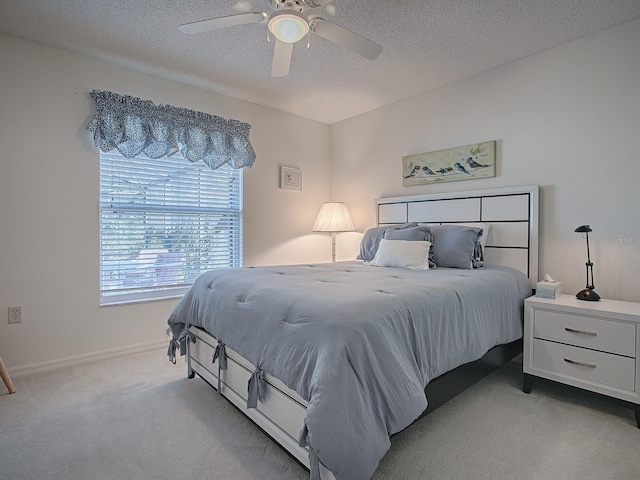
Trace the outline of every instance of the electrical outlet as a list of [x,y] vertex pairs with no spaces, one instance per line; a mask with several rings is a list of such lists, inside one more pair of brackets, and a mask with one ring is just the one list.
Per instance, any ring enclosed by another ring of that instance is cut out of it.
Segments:
[[22,321],[22,308],[23,307],[19,306],[8,307],[8,322],[9,324],[14,323],[21,323]]

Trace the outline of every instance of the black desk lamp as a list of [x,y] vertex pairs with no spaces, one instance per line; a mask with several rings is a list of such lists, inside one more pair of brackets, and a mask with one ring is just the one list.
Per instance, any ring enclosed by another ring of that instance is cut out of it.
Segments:
[[590,259],[589,242],[588,233],[593,231],[592,230],[589,225],[583,225],[575,229],[575,232],[579,233],[584,233],[586,237],[587,247],[587,256],[586,271],[587,277],[586,284],[586,288],[576,294],[576,298],[587,301],[599,301],[601,297],[594,291],[593,268],[593,264]]

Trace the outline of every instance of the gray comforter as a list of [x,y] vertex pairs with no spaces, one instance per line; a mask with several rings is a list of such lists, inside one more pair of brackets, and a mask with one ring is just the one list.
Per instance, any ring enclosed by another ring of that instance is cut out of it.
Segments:
[[201,275],[171,313],[169,323],[176,339],[187,323],[202,327],[264,371],[278,378],[308,401],[306,420],[309,444],[320,460],[340,480],[369,479],[390,445],[389,436],[412,423],[428,406],[423,389],[430,380],[464,363],[478,359],[495,345],[510,342],[522,336],[523,300],[532,294],[529,281],[522,273],[507,267],[489,267],[477,270],[441,269],[423,271],[367,266],[359,262],[246,268],[212,271]]

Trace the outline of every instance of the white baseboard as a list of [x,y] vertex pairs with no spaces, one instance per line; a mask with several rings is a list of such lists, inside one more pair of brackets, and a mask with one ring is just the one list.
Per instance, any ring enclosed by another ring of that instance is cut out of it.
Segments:
[[167,348],[168,342],[166,339],[161,339],[137,344],[94,352],[43,362],[9,368],[8,371],[11,377],[14,378],[80,365],[97,361],[120,357],[128,355]]

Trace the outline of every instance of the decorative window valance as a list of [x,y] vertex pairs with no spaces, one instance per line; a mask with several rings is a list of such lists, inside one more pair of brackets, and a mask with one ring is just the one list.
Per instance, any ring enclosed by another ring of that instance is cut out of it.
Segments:
[[96,112],[86,128],[93,133],[95,146],[105,153],[115,149],[126,158],[132,158],[143,153],[148,157],[155,159],[166,156],[171,156],[180,151],[186,159],[193,162],[202,160],[214,170],[227,163],[236,168],[251,167],[255,159],[255,153],[249,141],[250,125],[236,120],[227,119],[201,112],[167,105],[156,105],[150,101],[134,97],[121,95],[112,92],[93,90],[90,95],[96,101]]

